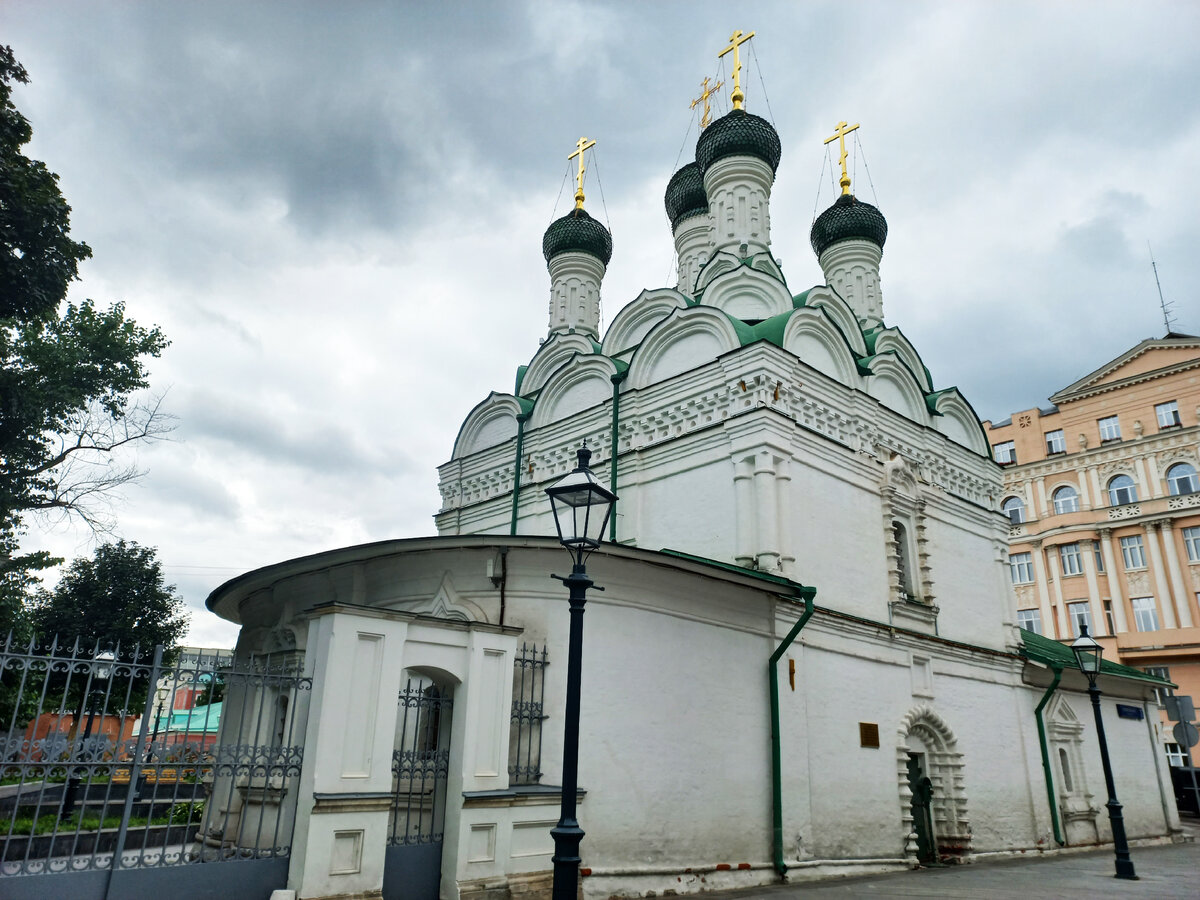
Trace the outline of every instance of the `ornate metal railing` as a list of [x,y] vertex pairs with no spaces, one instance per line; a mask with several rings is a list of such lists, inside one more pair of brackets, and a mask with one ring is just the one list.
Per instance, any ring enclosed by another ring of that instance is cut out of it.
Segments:
[[392,757],[393,789],[390,832],[388,842],[391,846],[438,843],[443,840],[445,793],[449,769],[450,730],[452,705],[452,688],[424,679],[408,679],[398,698],[398,734]]
[[289,856],[311,681],[294,655],[236,660],[219,653],[190,654],[176,664],[164,664],[162,649],[58,642],[15,645],[11,637],[0,648],[0,895],[4,895],[2,877],[111,868],[134,869],[215,860]]
[[523,644],[515,657],[514,674],[514,694],[511,716],[509,766],[510,785],[528,785],[538,783],[542,775],[541,767],[542,723],[547,717],[544,712],[544,679],[548,658],[547,648]]

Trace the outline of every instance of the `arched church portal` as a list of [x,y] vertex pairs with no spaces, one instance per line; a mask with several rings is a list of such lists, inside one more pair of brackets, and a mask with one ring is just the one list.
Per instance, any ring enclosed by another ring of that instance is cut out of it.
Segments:
[[[928,778],[930,822],[931,837],[937,859],[968,857],[971,851],[971,832],[967,814],[967,801],[964,783],[964,761],[953,732],[941,717],[926,705],[911,710],[901,722],[897,736],[897,770],[902,829],[901,840],[907,846],[911,835],[918,831],[918,823],[914,818],[914,787],[922,776]],[[919,796],[916,808],[920,808]]]

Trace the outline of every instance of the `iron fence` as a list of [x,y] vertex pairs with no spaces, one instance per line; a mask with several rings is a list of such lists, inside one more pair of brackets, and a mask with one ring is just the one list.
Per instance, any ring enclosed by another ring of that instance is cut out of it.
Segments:
[[172,664],[164,664],[162,648],[49,643],[14,645],[11,635],[0,651],[0,896],[6,893],[3,877],[111,870],[140,870],[226,860],[279,859],[289,856],[312,679],[295,653],[235,661],[222,651],[187,654]]
[[514,660],[514,696],[511,715],[510,746],[508,771],[511,785],[529,785],[538,783],[542,775],[541,767],[542,723],[547,717],[544,711],[544,681],[545,669],[548,664],[548,653],[545,644],[541,648],[523,643]]
[[389,845],[439,844],[443,840],[445,793],[449,764],[452,688],[422,678],[410,679],[399,693],[397,737],[392,759],[393,787]]

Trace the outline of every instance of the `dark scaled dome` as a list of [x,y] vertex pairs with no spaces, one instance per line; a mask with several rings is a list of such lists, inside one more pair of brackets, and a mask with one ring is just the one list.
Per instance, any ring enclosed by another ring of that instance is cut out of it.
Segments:
[[812,247],[818,258],[829,246],[848,239],[864,239],[873,242],[882,250],[887,236],[887,222],[877,207],[859,200],[854,195],[841,195],[836,202],[817,217],[811,229],[810,238]]
[[611,234],[606,228],[582,209],[576,208],[564,216],[554,221],[546,230],[543,241],[543,253],[547,262],[560,253],[572,251],[588,253],[598,258],[607,266],[611,258],[612,250]]
[[672,229],[676,228],[679,222],[688,217],[709,212],[708,199],[704,189],[699,167],[696,162],[687,164],[674,174],[668,183],[665,194],[664,201],[667,215],[670,220]]
[[702,132],[697,145],[696,160],[702,176],[716,160],[731,156],[744,155],[756,156],[769,164],[773,173],[777,170],[781,156],[781,144],[777,132],[769,122],[744,110],[734,110],[714,122]]

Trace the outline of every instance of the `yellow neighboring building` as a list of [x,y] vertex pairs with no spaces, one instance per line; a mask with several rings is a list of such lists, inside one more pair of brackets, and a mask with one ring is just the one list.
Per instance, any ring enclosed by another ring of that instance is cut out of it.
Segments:
[[[1021,627],[1064,641],[1074,639],[1083,623],[1105,645],[1105,657],[1162,676],[1179,685],[1179,692],[1200,700],[1200,427],[1200,337],[1171,333],[1161,339],[1146,340],[1051,397],[1052,408],[1017,411],[1007,421],[985,424],[996,461],[1005,467],[1003,509],[1010,519],[1009,560]],[[1163,719],[1158,731],[1173,765],[1186,764]]]

